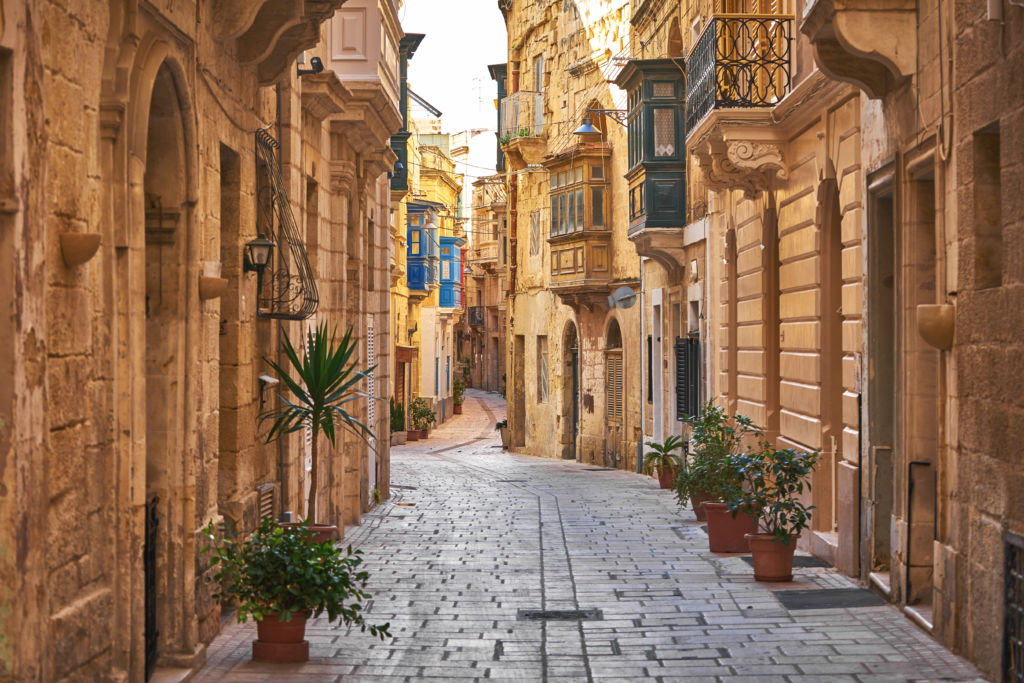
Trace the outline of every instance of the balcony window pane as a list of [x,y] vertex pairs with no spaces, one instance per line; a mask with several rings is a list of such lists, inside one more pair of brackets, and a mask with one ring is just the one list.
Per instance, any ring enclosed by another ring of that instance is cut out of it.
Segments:
[[410,242],[411,255],[420,255],[420,231],[416,230],[412,232],[412,236]]
[[576,225],[576,218],[575,203],[573,200],[573,193],[571,192],[567,195],[568,199],[567,216],[568,214],[567,226],[569,231],[574,230]]
[[604,211],[603,188],[591,188],[592,192],[592,225],[596,227],[604,226]]
[[591,168],[591,179],[603,179],[603,165],[593,165]]
[[583,229],[584,207],[584,190],[579,188],[576,192],[576,229]]
[[560,187],[565,185],[566,183],[566,173],[561,171],[558,175],[558,186]]
[[583,181],[583,167],[575,167],[575,182],[578,183]]
[[553,174],[550,177],[550,186],[552,189],[557,187],[557,175]]
[[556,235],[558,226],[558,208],[557,195],[551,195],[551,210],[550,233],[552,235]]
[[652,96],[661,98],[664,97],[669,98],[674,97],[675,93],[673,83],[669,82],[653,82]]
[[674,113],[672,109],[666,108],[657,108],[653,110],[654,118],[654,149],[656,157],[675,156],[675,136]]
[[566,198],[565,194],[559,194],[559,233],[565,233],[567,228],[566,219],[567,208],[566,205]]

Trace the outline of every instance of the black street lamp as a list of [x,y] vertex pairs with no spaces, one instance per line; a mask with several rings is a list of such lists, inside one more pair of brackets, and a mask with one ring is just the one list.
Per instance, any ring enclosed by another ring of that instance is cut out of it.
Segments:
[[244,255],[243,272],[256,272],[259,278],[262,274],[270,260],[273,250],[276,246],[274,242],[261,233],[258,237],[246,243],[244,247]]

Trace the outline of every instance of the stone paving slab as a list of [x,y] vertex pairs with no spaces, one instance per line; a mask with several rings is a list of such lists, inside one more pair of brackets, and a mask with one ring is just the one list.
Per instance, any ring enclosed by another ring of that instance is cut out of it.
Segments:
[[[890,606],[788,611],[773,595],[772,590],[852,588],[857,584],[829,568],[797,568],[792,584],[755,583],[750,567],[740,556],[709,553],[705,534],[689,509],[678,508],[672,493],[659,490],[654,479],[629,473],[595,469],[570,461],[536,459],[502,452],[493,427],[504,415],[504,403],[498,396],[468,389],[464,412],[433,432],[427,440],[392,449],[393,497],[366,516],[362,525],[346,530],[345,542],[362,549],[371,578],[368,620],[391,623],[393,638],[387,642],[316,619],[310,623],[311,662],[299,665],[274,665],[249,661],[256,626],[232,624],[209,646],[207,662],[196,681],[568,681],[806,682],[821,681],[984,681],[974,668],[939,645]],[[523,620],[519,610],[591,610],[600,610],[600,619],[580,621]]]

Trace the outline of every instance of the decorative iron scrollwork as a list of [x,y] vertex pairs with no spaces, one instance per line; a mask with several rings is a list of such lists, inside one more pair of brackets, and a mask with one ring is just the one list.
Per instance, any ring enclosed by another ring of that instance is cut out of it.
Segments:
[[293,216],[277,160],[278,143],[265,130],[256,132],[256,175],[257,233],[270,237],[277,245],[259,282],[258,301],[258,317],[293,320],[309,319],[318,309],[318,293],[314,277],[300,233]]
[[687,129],[692,130],[713,109],[721,107],[770,107],[778,103],[790,90],[791,80],[789,64],[792,38],[792,18],[773,15],[717,15],[711,19],[688,58],[686,68],[688,76],[687,99]]

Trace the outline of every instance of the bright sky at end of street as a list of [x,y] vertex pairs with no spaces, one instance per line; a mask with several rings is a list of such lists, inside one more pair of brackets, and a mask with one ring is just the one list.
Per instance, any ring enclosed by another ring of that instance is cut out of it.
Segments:
[[[402,29],[409,33],[423,33],[425,37],[409,64],[409,83],[412,90],[442,111],[443,130],[449,133],[474,128],[495,128],[497,115],[493,104],[496,97],[496,85],[487,72],[487,65],[507,62],[507,36],[504,22],[496,0],[406,0],[400,12]],[[410,102],[412,118],[426,118],[431,116],[418,104]]]

